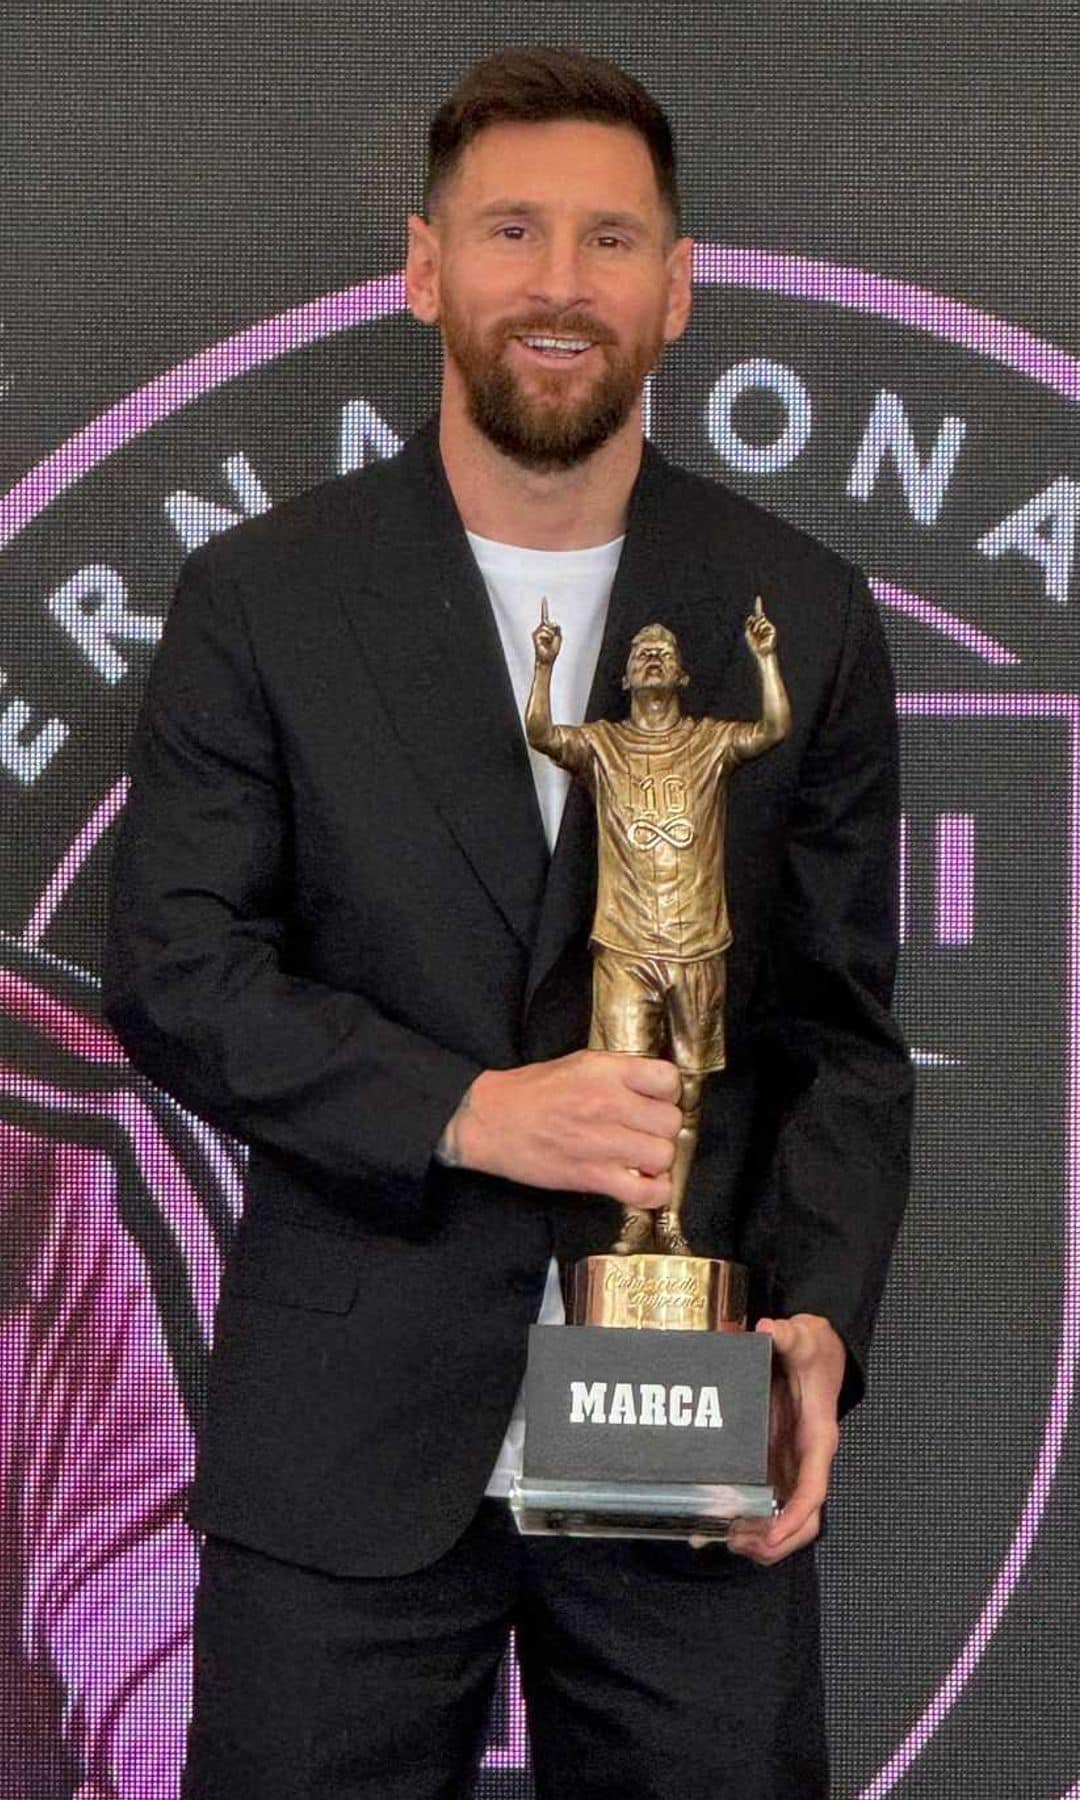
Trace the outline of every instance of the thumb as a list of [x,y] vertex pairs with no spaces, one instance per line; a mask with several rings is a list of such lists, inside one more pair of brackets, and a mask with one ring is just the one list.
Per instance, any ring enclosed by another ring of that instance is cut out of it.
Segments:
[[786,1353],[793,1348],[797,1336],[793,1321],[765,1317],[758,1320],[755,1327],[756,1331],[770,1336],[773,1340],[776,1350],[782,1354]]

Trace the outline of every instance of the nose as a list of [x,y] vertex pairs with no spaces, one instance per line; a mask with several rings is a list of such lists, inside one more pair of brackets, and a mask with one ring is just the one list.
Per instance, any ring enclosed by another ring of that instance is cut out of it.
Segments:
[[535,303],[553,311],[566,311],[589,303],[592,297],[591,288],[583,248],[576,233],[570,230],[553,230],[544,237],[530,271],[530,299]]

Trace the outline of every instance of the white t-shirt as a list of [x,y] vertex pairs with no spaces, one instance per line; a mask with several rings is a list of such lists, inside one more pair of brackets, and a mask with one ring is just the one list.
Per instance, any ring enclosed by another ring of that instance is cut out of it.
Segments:
[[[485,581],[524,731],[524,712],[534,672],[533,631],[540,620],[542,598],[547,598],[549,618],[563,629],[562,649],[552,671],[551,712],[555,723],[579,724],[583,721],[599,653],[611,590],[624,539],[620,537],[595,547],[566,551],[530,550],[467,533],[468,540]],[[529,748],[528,752],[548,847],[554,849],[571,778],[548,758]],[[524,1403],[520,1392],[486,1492],[489,1496],[507,1497],[513,1477],[520,1473],[524,1426]],[[540,1324],[562,1324],[565,1317],[555,1259],[551,1259],[539,1315]]]

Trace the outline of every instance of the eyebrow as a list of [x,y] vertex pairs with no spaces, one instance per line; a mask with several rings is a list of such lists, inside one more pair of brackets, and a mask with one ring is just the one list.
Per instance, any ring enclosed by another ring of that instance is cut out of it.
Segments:
[[[481,219],[507,215],[530,217],[537,217],[544,209],[535,202],[512,198],[499,198],[486,204],[478,209],[476,216]],[[588,218],[591,225],[610,225],[646,233],[649,228],[648,221],[634,212],[601,209],[589,214]]]

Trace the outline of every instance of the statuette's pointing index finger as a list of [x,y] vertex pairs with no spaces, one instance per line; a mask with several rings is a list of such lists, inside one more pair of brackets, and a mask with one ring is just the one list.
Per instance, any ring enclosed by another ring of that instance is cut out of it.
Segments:
[[547,598],[546,596],[541,598],[541,624],[545,625],[550,624]]
[[763,605],[762,598],[759,593],[755,598],[755,602],[754,609],[755,615],[759,617],[763,616]]

